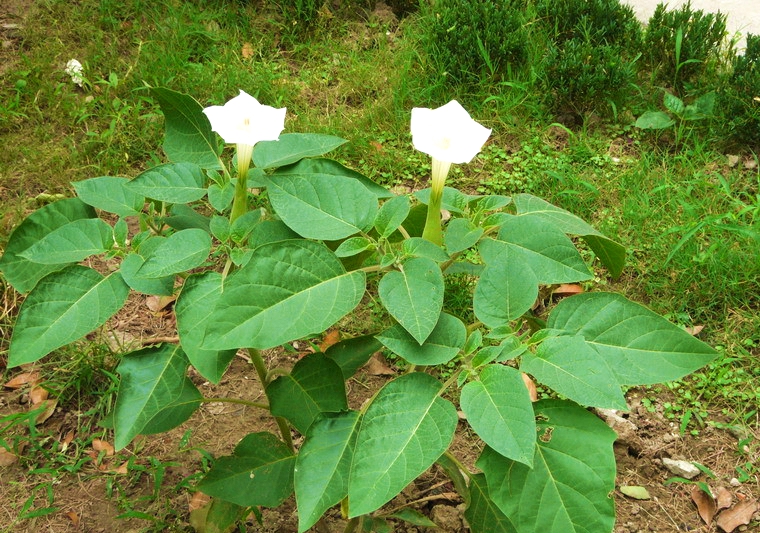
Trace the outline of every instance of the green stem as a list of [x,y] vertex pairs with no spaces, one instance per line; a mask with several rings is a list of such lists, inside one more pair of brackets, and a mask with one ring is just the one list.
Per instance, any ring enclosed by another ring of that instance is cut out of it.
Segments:
[[429,200],[425,226],[422,237],[440,246],[443,242],[441,224],[441,206],[445,180],[448,174],[451,164],[450,162],[440,161],[434,158],[432,160],[432,175],[431,192]]
[[[267,378],[268,374],[268,370],[259,350],[254,348],[248,348],[248,352],[252,363],[256,371],[265,393],[268,383]],[[285,443],[291,450],[295,450],[293,443],[289,424],[284,418],[275,416],[274,417],[280,431],[282,438]]]
[[247,178],[253,151],[253,145],[239,144],[237,146],[238,170],[238,175],[230,218],[230,223],[234,222],[238,217],[246,213],[248,208],[248,201]]

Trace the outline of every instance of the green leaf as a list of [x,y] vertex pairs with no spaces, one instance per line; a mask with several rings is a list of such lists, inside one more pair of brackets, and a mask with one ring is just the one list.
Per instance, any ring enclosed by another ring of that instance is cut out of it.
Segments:
[[521,371],[531,374],[541,383],[550,387],[565,397],[586,406],[626,410],[627,405],[617,378],[608,365],[608,361],[579,336],[549,337],[540,344],[534,356],[530,351],[524,354],[521,361]]
[[229,349],[243,346],[266,349],[315,333],[321,333],[356,307],[364,294],[365,286],[365,273],[357,271],[346,273],[338,258],[323,245],[312,241],[292,240],[266,244],[256,249],[247,264],[227,278],[222,295],[209,321],[205,348]]
[[517,531],[507,517],[501,511],[491,499],[488,490],[486,479],[484,474],[481,473],[470,476],[470,502],[464,514],[471,531],[474,533],[517,533]]
[[163,295],[167,296],[173,294],[174,282],[174,276],[172,275],[160,278],[143,278],[137,275],[138,270],[141,268],[145,261],[141,255],[132,253],[124,257],[120,266],[120,273],[123,278],[130,288],[138,292],[151,295]]
[[546,222],[542,217],[535,215],[523,215],[513,217],[501,225],[498,235],[499,243],[504,242],[517,253],[518,261],[526,263],[534,272],[539,282],[545,284],[566,283],[590,279],[592,275],[576,248],[563,231],[552,224]]
[[528,391],[519,372],[513,368],[498,364],[493,364],[484,368],[480,373],[478,380],[467,383],[461,391],[460,403],[468,422],[483,441],[502,455],[531,467],[533,462],[536,442],[535,422],[533,409]]
[[254,249],[267,244],[286,240],[299,239],[299,236],[289,228],[281,220],[262,220],[252,228],[248,241],[250,248]]
[[175,312],[178,332],[181,344],[190,362],[202,376],[214,383],[219,383],[230,362],[234,357],[237,350],[210,350],[200,347],[205,336],[206,326],[216,304],[221,296],[223,280],[221,274],[214,272],[206,272],[188,277],[175,304]]
[[353,179],[322,174],[302,175],[290,174],[273,176],[266,180],[270,200],[274,209],[285,224],[303,237],[324,240],[340,240],[371,228],[378,208],[376,196],[359,182]]
[[19,255],[54,230],[76,220],[92,218],[96,216],[94,209],[77,198],[61,200],[47,205],[30,214],[11,234],[0,262],[0,268],[5,278],[18,292],[25,293],[31,291],[39,280],[51,273],[61,270],[67,264],[51,265],[43,265],[32,262]]
[[146,260],[142,267],[137,271],[136,276],[146,278],[159,278],[178,273],[184,272],[201,265],[206,261],[210,252],[212,243],[211,236],[202,229],[186,229],[173,234],[160,244]]
[[[473,199],[477,197],[464,194],[457,189],[450,187],[444,187],[441,208],[457,214],[463,214],[468,207],[469,202]],[[428,204],[431,192],[431,188],[428,188],[415,192],[414,195],[419,201],[426,205]]]
[[145,434],[163,432],[175,427],[187,420],[199,405],[202,396],[185,373],[189,362],[179,345],[164,344],[132,352],[123,357],[117,368],[121,378],[115,409],[114,421],[115,431],[115,448],[120,451],[138,434]]
[[381,344],[373,335],[366,335],[352,338],[345,339],[331,346],[325,351],[325,355],[335,361],[341,369],[343,375],[343,379],[347,380],[355,374],[357,370],[367,363],[372,354],[383,348]]
[[658,111],[647,111],[638,118],[635,123],[636,128],[659,130],[668,128],[674,125],[676,121],[670,117],[670,115],[664,112]]
[[664,94],[663,103],[666,108],[667,109],[678,116],[679,116],[683,113],[685,109],[685,105],[683,101],[678,97],[670,93],[665,92]]
[[345,257],[350,257],[370,249],[374,249],[374,244],[368,239],[364,237],[351,237],[341,243],[335,251],[335,255],[342,258]]
[[312,423],[320,413],[344,411],[348,408],[342,371],[335,362],[321,353],[315,352],[298,361],[289,375],[280,376],[268,385],[266,390],[270,403],[270,410],[273,415],[287,418],[300,433],[305,434]]
[[231,230],[229,218],[219,215],[213,215],[210,220],[209,226],[209,230],[213,236],[216,239],[223,243],[229,240],[231,236]]
[[262,212],[261,208],[256,210],[248,211],[233,221],[230,228],[232,241],[236,243],[241,243],[245,241],[257,225],[261,220]]
[[621,384],[631,385],[650,384],[677,379],[705,365],[717,357],[717,352],[682,329],[641,305],[630,301],[620,295],[609,293],[585,293],[562,300],[550,313],[547,327],[564,331],[569,335],[579,335],[605,359]]
[[114,244],[113,228],[101,219],[97,218],[74,220],[73,221],[50,232],[26,250],[19,255],[37,264],[57,265],[78,262],[90,256],[105,252]]
[[124,305],[130,289],[118,273],[104,277],[95,270],[79,265],[72,265],[60,271],[52,273],[41,280],[23,302],[14,328],[9,350],[8,368],[35,361],[56,349],[77,340],[102,325]]
[[419,237],[413,237],[404,240],[402,244],[402,250],[406,255],[411,256],[427,258],[439,263],[450,260],[448,254],[439,246],[426,239]]
[[158,102],[165,117],[165,135],[163,147],[165,152],[171,161],[193,163],[205,169],[220,169],[219,152],[217,141],[211,129],[211,125],[206,115],[202,112],[203,108],[196,100],[187,95],[164,88],[151,88],[151,93]]
[[483,234],[483,229],[475,226],[468,219],[458,218],[450,221],[447,226],[444,236],[444,242],[447,252],[451,254],[463,251],[475,245]]
[[230,181],[221,186],[216,183],[212,183],[207,190],[207,194],[209,202],[216,211],[221,213],[231,205],[234,197],[234,192],[235,188],[234,184]]
[[533,468],[506,458],[487,447],[476,464],[484,472],[490,497],[519,533],[610,533],[614,524],[614,504],[610,494],[614,491],[615,471],[615,459],[612,447],[616,434],[593,414],[570,402],[553,400],[535,403],[539,435]]
[[527,194],[519,194],[514,199],[518,215],[529,214],[534,214],[550,222],[567,234],[580,235],[609,271],[612,277],[618,277],[622,271],[625,261],[625,247],[609,239],[578,217],[537,197]]
[[253,155],[253,161],[256,167],[263,169],[277,167],[282,167],[296,162],[306,157],[316,157],[324,155],[349,141],[335,136],[318,134],[289,133],[291,134],[281,134],[277,141],[264,141],[257,143]]
[[458,354],[464,345],[467,337],[466,326],[457,318],[442,312],[435,327],[424,343],[420,345],[401,325],[396,324],[376,337],[382,344],[410,363],[416,365],[436,365],[448,362]]
[[418,511],[407,507],[402,509],[387,516],[390,518],[396,518],[417,526],[426,527],[438,527],[434,522]]
[[235,448],[233,455],[218,458],[211,469],[198,485],[198,489],[207,494],[246,507],[255,506],[276,507],[289,497],[293,490],[294,467],[296,458],[287,446],[270,433],[260,432],[246,435]]
[[532,270],[521,264],[519,252],[511,247],[503,245],[491,239],[486,239],[480,243],[479,249],[487,265],[482,271],[476,286],[473,299],[473,308],[477,319],[492,328],[502,325],[521,316],[531,308],[538,295],[538,281]]
[[386,238],[392,234],[404,221],[407,217],[410,211],[410,203],[408,197],[404,196],[396,196],[383,203],[377,214],[374,224],[375,228],[382,238]]
[[202,168],[195,164],[194,163],[170,163],[159,165],[143,172],[129,182],[128,187],[133,192],[154,200],[178,204],[184,204],[198,200],[206,195],[205,178]]
[[336,161],[330,159],[320,158],[315,159],[304,159],[295,164],[280,168],[273,172],[272,176],[296,175],[303,176],[312,176],[316,175],[325,176],[331,176],[337,178],[349,178],[361,183],[364,187],[375,195],[377,199],[390,198],[396,196],[383,187],[375,183],[365,176],[357,172],[342,165]]
[[174,204],[171,209],[171,215],[165,219],[166,224],[172,228],[179,231],[187,229],[199,229],[210,232],[210,218],[199,213],[189,206],[182,204]]
[[379,281],[378,290],[381,301],[388,311],[412,336],[419,344],[423,343],[434,329],[439,319],[443,303],[444,287],[443,276],[439,267],[433,260],[425,258],[411,258],[404,262],[400,271],[390,271]]
[[512,202],[512,198],[510,197],[499,195],[491,195],[480,198],[475,205],[478,211],[485,212],[497,210],[507,206]]
[[72,183],[78,196],[83,202],[99,209],[116,214],[122,217],[139,215],[145,201],[144,197],[127,188],[130,180],[126,178],[105,176]]
[[303,533],[316,523],[326,510],[339,502],[348,495],[350,469],[353,456],[360,416],[358,412],[349,412],[324,414],[313,423],[308,432],[296,460],[295,477],[295,490],[299,521],[298,533]]
[[430,467],[451,443],[458,420],[455,407],[449,402],[440,397],[441,383],[431,376],[423,373],[410,373],[389,382],[380,390],[367,408],[360,424],[349,482],[349,517],[359,516],[376,510],[399,493],[406,485]]

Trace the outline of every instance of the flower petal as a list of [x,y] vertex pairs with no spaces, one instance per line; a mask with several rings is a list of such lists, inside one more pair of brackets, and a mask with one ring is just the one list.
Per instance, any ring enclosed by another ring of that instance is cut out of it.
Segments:
[[253,145],[260,141],[267,140],[277,140],[284,127],[286,108],[275,108],[261,104],[253,97],[241,90],[239,95],[231,99],[223,106],[210,106],[203,110],[211,124],[212,130],[218,133],[226,143]]
[[457,164],[470,162],[480,150],[490,135],[491,131],[472,119],[467,112],[455,99],[445,105],[436,109],[413,108],[411,118],[411,129],[413,144],[416,149],[433,157],[438,160]]

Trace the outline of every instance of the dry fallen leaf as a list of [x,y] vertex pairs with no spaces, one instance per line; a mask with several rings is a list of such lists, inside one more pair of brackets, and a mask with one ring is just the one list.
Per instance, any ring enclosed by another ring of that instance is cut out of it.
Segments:
[[17,462],[19,457],[4,448],[0,447],[0,467],[7,467]]
[[241,50],[241,54],[244,59],[248,59],[252,58],[254,54],[254,50],[252,44],[248,42],[247,42],[245,43],[244,43]]
[[734,167],[738,164],[739,160],[740,159],[738,155],[727,155],[727,163],[730,168]]
[[340,332],[336,329],[331,329],[326,333],[322,342],[320,345],[320,351],[324,352],[331,346],[338,343],[340,340]]
[[686,327],[685,330],[688,333],[693,336],[697,336],[704,329],[704,325],[696,325],[692,327]]
[[39,386],[35,386],[30,390],[29,396],[32,406],[37,406],[47,399],[49,395],[49,391]]
[[553,296],[562,297],[571,296],[577,294],[584,293],[583,289],[580,285],[576,284],[560,284],[552,293]]
[[619,488],[620,492],[629,497],[639,500],[647,500],[652,499],[648,491],[645,487],[641,486],[620,486]]
[[731,533],[735,529],[741,525],[747,525],[756,511],[760,510],[760,504],[755,501],[744,500],[740,502],[732,508],[720,513],[717,520],[718,527],[727,533]]
[[72,524],[75,528],[79,526],[80,522],[80,519],[78,514],[73,511],[70,511],[66,513],[66,515],[70,520]]
[[155,313],[163,310],[173,303],[177,296],[158,296],[152,295],[146,297],[146,305],[149,309]]
[[701,489],[698,485],[693,485],[691,493],[691,497],[697,507],[699,515],[706,524],[709,525],[717,512],[717,506],[714,498]]
[[717,490],[717,497],[716,495],[717,505],[718,509],[728,509],[733,502],[733,495],[729,490],[724,487],[719,487]]
[[16,375],[14,378],[4,384],[4,387],[14,389],[20,388],[28,384],[36,384],[39,380],[39,373],[35,371],[36,372],[27,372]]
[[384,362],[383,358],[379,353],[375,353],[370,359],[366,366],[366,371],[371,375],[379,376],[380,375],[395,375],[395,372]]
[[193,494],[193,495],[189,503],[189,512],[193,513],[192,512],[203,507],[211,501],[209,496],[201,492],[197,492]]
[[57,406],[57,399],[47,399],[36,405],[31,406],[30,410],[36,410],[42,408],[42,410],[37,416],[35,420],[35,425],[42,424],[51,417],[54,413]]
[[93,449],[97,452],[105,452],[105,456],[113,456],[115,452],[114,447],[108,442],[103,440],[97,439],[93,439],[92,444]]
[[748,158],[744,160],[744,168],[747,170],[753,170],[757,168],[757,160],[753,158],[752,159]]
[[533,380],[525,373],[521,373],[522,378],[528,390],[530,398],[532,402],[536,402],[538,400],[537,389],[535,384]]

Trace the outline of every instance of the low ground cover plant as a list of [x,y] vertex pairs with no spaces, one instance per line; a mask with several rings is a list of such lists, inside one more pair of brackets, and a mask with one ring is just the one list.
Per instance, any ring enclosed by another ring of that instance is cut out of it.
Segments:
[[[718,353],[679,327],[620,294],[592,290],[560,300],[545,313],[534,309],[540,287],[592,281],[595,270],[614,279],[622,271],[626,249],[573,214],[530,194],[474,196],[444,185],[451,166],[471,162],[491,134],[455,101],[437,109],[415,108],[410,115],[414,148],[432,157],[431,187],[400,196],[326,156],[347,141],[331,135],[283,133],[285,110],[265,106],[243,92],[223,106],[203,107],[190,96],[163,88],[152,88],[167,123],[163,148],[169,160],[130,179],[105,175],[74,183],[77,197],[56,201],[32,213],[12,232],[0,264],[4,278],[25,297],[13,330],[7,365],[13,367],[37,361],[105,324],[124,304],[131,291],[152,295],[179,294],[175,306],[179,343],[166,343],[123,354],[117,370],[120,380],[113,418],[115,448],[126,448],[138,434],[162,433],[186,421],[205,399],[186,374],[190,364],[210,382],[218,383],[237,350],[247,350],[268,398],[248,405],[271,412],[280,433],[254,432],[242,439],[231,456],[219,457],[197,488],[214,498],[206,519],[222,530],[258,507],[277,507],[294,493],[301,532],[317,523],[327,509],[339,504],[349,530],[385,528],[383,506],[435,463],[446,471],[467,505],[465,515],[472,531],[611,532],[614,525],[614,433],[585,407],[626,409],[622,387],[677,379],[712,361]],[[369,290],[394,321],[389,328],[342,340],[330,348],[307,355],[289,369],[268,370],[265,350],[317,336],[362,305]],[[387,382],[360,410],[348,409],[345,382],[379,349],[389,350],[408,365],[408,372]],[[458,424],[460,409],[469,427],[486,444],[474,473],[448,451]],[[475,279],[465,314],[445,307],[446,276],[463,273]],[[530,390],[536,382],[553,391],[552,398],[536,401]],[[393,515],[423,525],[432,524],[411,512]],[[215,134],[237,148],[231,162]],[[443,382],[430,368],[446,364],[451,371]],[[305,436],[301,446],[293,445],[293,431]],[[452,216],[443,225],[442,208]]]

